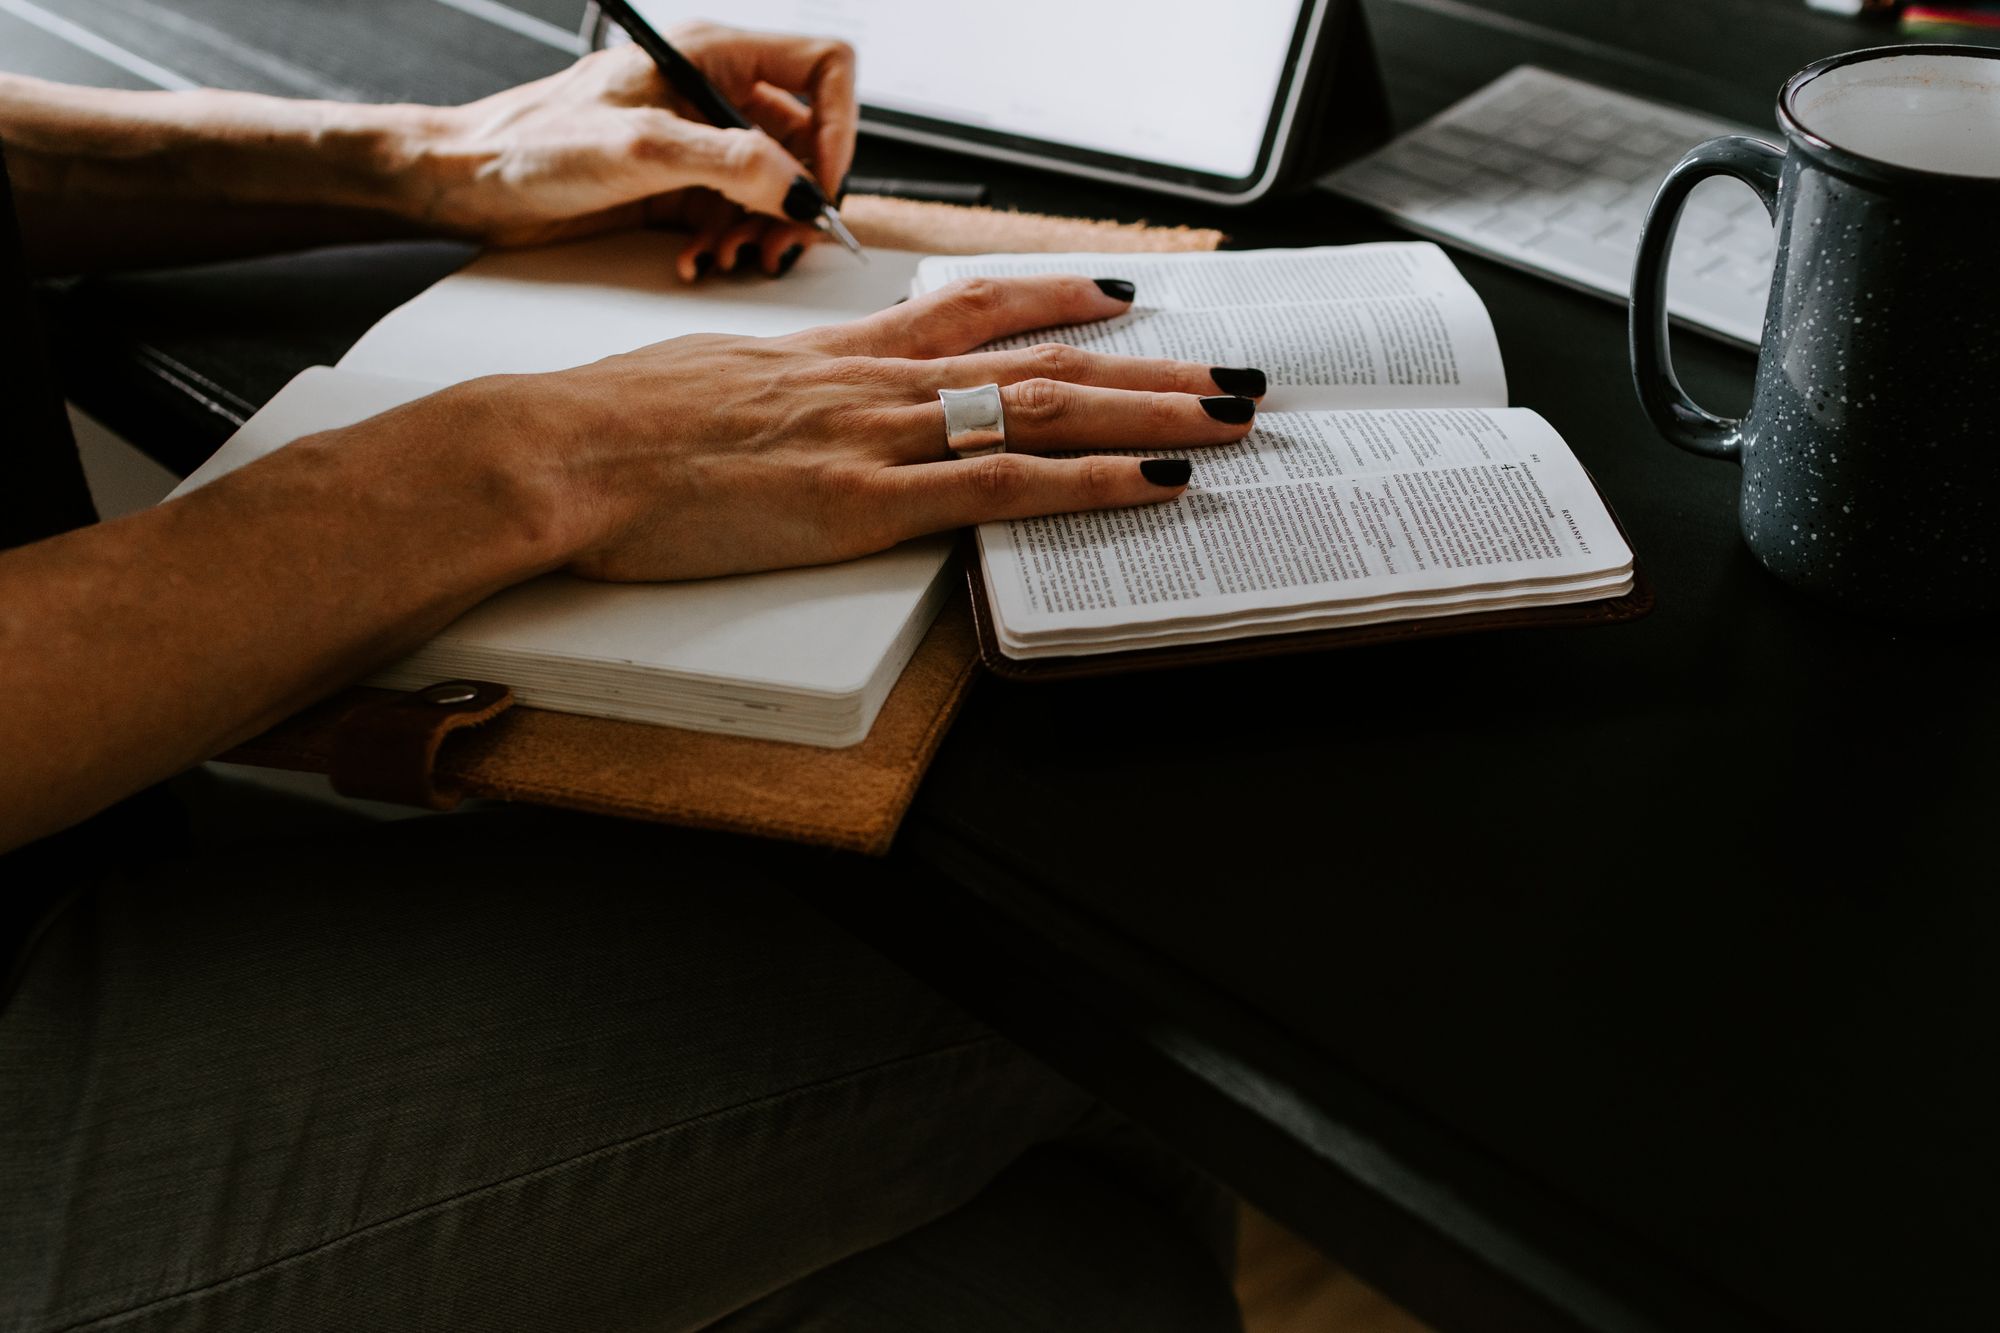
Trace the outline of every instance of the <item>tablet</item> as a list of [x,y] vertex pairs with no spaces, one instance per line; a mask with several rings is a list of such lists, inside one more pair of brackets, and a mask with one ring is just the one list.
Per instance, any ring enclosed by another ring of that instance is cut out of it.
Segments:
[[[856,47],[863,129],[886,136],[1219,202],[1249,202],[1296,176],[1327,99],[1319,96],[1336,70],[1361,67],[1378,104],[1379,88],[1355,0],[876,0],[732,0],[725,20],[733,26],[836,36]],[[714,14],[713,4],[695,0],[636,0],[636,6],[658,26]]]

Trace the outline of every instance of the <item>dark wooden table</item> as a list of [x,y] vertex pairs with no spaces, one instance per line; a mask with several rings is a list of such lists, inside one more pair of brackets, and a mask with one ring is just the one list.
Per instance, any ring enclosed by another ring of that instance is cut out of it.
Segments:
[[[1936,630],[1848,620],[1797,597],[1760,571],[1735,535],[1736,472],[1674,451],[1647,430],[1628,386],[1620,309],[1482,261],[1460,258],[1500,331],[1514,402],[1546,414],[1600,480],[1626,522],[1660,599],[1647,621],[1608,629],[1527,632],[1051,687],[983,686],[938,758],[876,896],[829,905],[886,948],[1223,1176],[1256,1202],[1444,1330],[1932,1330],[2000,1327],[1989,1271],[2000,1251],[2000,1116],[1989,1073],[2000,1001],[2000,878],[1990,840],[2000,726],[1984,625]],[[59,304],[76,399],[176,465],[190,467],[299,367],[335,358],[375,317],[464,259],[461,248],[419,244],[79,284]],[[1784,0],[1369,0],[1397,120],[1407,125],[1523,60],[1763,125],[1780,79],[1810,58],[1890,38]],[[63,13],[192,78],[304,93],[311,78],[379,97],[463,98],[560,65],[555,47],[427,0],[312,5],[264,0],[70,0]],[[868,169],[989,180],[1000,202],[1060,212],[1220,224],[1244,245],[1363,241],[1395,233],[1323,195],[1226,214],[871,142]],[[0,64],[96,83],[140,82],[28,29],[0,8]],[[1711,406],[1741,406],[1752,358],[1684,337],[1681,374]],[[578,4],[520,0],[518,8],[566,28]]]

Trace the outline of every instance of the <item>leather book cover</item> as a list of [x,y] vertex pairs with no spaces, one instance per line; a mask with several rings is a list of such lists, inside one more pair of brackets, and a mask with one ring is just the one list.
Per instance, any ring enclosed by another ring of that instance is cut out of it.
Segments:
[[[808,843],[875,855],[885,853],[925,771],[978,673],[978,653],[966,607],[955,599],[933,626],[887,698],[867,738],[856,746],[834,749],[581,716],[518,706],[454,735],[435,751],[434,771],[423,779],[469,798],[517,800],[573,810]],[[357,687],[314,706],[222,757],[230,761],[316,772],[332,771],[343,727],[375,705],[404,697],[393,691]]]

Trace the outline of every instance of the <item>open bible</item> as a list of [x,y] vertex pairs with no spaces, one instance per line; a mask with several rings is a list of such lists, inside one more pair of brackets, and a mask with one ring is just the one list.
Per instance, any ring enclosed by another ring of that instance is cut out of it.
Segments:
[[1425,242],[1173,256],[1027,255],[925,259],[914,282],[921,293],[962,277],[1073,271],[1134,281],[1139,297],[1128,316],[998,344],[1057,341],[1106,352],[1262,368],[1273,383],[1250,436],[1229,446],[1176,450],[1134,448],[1135,456],[1187,456],[1194,480],[1182,498],[1159,506],[990,523],[978,527],[974,591],[990,666],[1020,675],[1027,664],[1442,618],[1478,616],[1481,625],[1552,619],[1498,614],[1596,603],[1588,620],[1640,615],[1632,552],[1592,481],[1558,434],[1532,410],[1509,408],[1498,346],[1485,307],[1440,249]]

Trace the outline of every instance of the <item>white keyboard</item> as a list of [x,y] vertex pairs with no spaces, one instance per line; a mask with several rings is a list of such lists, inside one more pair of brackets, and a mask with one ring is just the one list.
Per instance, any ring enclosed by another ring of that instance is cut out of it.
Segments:
[[[1658,184],[1683,153],[1704,139],[1724,134],[1776,135],[1636,98],[1531,66],[1519,67],[1376,152],[1333,173],[1321,183],[1342,195],[1381,209],[1414,231],[1623,302],[1627,300],[1641,226]],[[1711,179],[1692,191],[1676,235],[1668,283],[1668,309],[1679,320],[1750,348],[1758,342],[1775,256],[1775,232],[1755,192],[1734,179]]]

